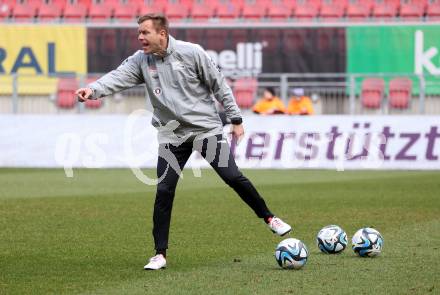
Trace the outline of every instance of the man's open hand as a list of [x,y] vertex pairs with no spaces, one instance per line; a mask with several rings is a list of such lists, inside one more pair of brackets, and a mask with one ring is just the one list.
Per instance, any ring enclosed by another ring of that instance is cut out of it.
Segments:
[[242,124],[238,125],[236,125],[232,124],[231,130],[231,134],[234,139],[236,139],[237,145],[240,142],[244,135],[244,128]]

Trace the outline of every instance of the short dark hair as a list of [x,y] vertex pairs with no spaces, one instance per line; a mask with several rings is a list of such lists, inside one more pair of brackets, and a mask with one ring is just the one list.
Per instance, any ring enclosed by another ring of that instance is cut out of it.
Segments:
[[265,91],[267,91],[273,95],[274,97],[276,93],[275,94],[275,89],[272,87],[267,87],[266,86]]
[[168,36],[169,30],[169,24],[168,19],[165,15],[156,13],[150,13],[139,17],[138,21],[138,25],[148,20],[152,20],[154,26],[157,32],[164,29]]

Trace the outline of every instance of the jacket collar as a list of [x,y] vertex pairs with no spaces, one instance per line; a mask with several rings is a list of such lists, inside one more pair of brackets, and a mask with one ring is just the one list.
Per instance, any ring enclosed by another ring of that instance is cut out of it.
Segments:
[[176,39],[170,35],[168,37],[168,45],[166,53],[166,57],[167,56],[173,53],[175,49],[176,43]]
[[176,43],[176,39],[170,35],[168,37],[168,42],[166,52],[164,56],[163,57],[153,53],[152,56],[156,58],[157,59],[162,59],[170,55],[174,52]]

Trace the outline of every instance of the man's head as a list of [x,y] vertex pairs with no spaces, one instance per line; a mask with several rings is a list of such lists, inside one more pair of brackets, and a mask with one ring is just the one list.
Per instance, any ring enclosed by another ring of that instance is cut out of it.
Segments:
[[265,99],[270,99],[274,98],[275,94],[275,91],[273,87],[268,87],[266,88],[265,89],[263,95]]
[[162,55],[166,52],[167,47],[169,30],[168,19],[164,15],[152,13],[141,16],[138,20],[139,27],[138,28],[138,39],[142,46],[143,51],[146,53],[151,53],[155,54]]
[[293,88],[292,90],[291,88],[291,93],[295,99],[296,98],[299,99],[304,96],[304,89],[302,88]]

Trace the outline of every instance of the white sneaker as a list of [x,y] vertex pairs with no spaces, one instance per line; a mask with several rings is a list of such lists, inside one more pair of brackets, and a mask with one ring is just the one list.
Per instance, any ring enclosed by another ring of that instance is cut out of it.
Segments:
[[283,236],[291,231],[292,229],[290,225],[284,222],[279,218],[274,216],[271,220],[268,225],[272,232],[278,234],[279,236]]
[[148,264],[144,266],[144,269],[147,270],[158,270],[166,267],[166,261],[165,257],[161,254],[159,254],[155,256],[151,257]]

